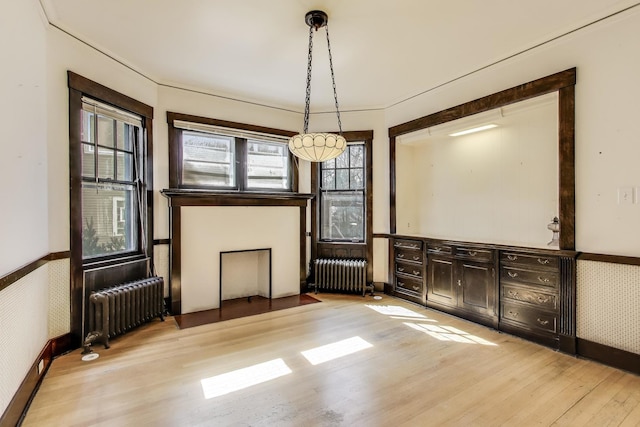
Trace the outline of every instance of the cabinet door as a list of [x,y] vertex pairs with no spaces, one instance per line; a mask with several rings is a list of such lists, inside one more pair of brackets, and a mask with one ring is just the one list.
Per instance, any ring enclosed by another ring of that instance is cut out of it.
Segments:
[[494,270],[492,265],[479,263],[460,262],[458,274],[458,287],[459,291],[458,298],[458,306],[468,311],[473,311],[482,314],[493,316],[495,315],[495,303],[496,293],[494,281]]
[[454,281],[454,275],[453,260],[451,259],[436,257],[430,257],[428,262],[429,280],[427,300],[454,307],[457,305],[457,292],[456,285]]

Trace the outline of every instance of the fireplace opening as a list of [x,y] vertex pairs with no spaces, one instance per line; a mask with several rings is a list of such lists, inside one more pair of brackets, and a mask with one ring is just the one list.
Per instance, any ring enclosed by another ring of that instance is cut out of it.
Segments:
[[263,249],[251,249],[220,252],[220,288],[219,297],[220,295],[219,307],[222,308],[223,301],[235,300],[242,298],[246,298],[250,301],[251,298],[256,296],[271,299],[272,293],[272,279],[271,248],[265,248]]

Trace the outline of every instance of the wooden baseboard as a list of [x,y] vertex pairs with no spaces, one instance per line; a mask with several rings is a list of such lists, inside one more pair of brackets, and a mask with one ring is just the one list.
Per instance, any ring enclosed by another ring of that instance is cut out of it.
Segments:
[[71,334],[66,334],[50,340],[49,340],[29,370],[26,376],[0,419],[0,427],[13,427],[19,425],[22,421],[30,404],[38,389],[41,382],[53,359],[71,349]]
[[640,354],[629,352],[579,338],[577,340],[577,352],[579,356],[593,360],[616,368],[640,375]]

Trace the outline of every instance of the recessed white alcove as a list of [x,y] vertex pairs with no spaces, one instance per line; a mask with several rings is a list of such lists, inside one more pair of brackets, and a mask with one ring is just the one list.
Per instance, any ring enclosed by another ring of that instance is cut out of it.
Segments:
[[234,251],[220,252],[220,290],[221,304],[227,300],[256,296],[260,296],[266,298],[271,298],[271,248],[266,249],[249,249],[238,251]]

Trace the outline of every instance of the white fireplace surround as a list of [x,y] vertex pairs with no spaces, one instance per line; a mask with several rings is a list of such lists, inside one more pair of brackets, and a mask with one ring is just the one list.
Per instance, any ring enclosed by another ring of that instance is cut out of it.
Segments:
[[220,296],[220,252],[238,251],[250,248],[271,248],[272,276],[272,299],[300,294],[300,207],[290,206],[182,206],[181,211],[181,313],[186,313],[219,308]]

